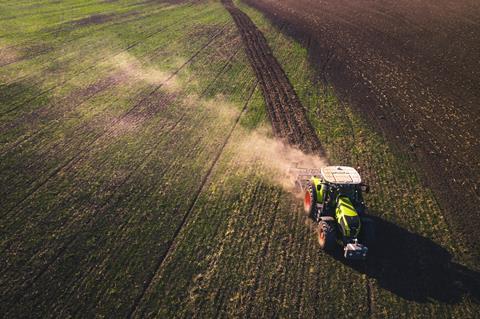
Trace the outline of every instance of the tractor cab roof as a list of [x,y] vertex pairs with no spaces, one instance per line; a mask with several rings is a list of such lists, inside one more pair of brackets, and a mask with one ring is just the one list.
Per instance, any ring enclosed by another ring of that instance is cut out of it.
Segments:
[[345,166],[328,166],[322,168],[321,171],[322,178],[328,183],[346,185],[357,184],[361,184],[361,178],[358,172],[354,168]]

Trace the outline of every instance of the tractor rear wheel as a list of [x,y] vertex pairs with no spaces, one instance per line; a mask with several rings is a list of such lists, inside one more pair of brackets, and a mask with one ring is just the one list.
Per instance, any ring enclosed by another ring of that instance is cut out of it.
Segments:
[[317,229],[318,240],[320,247],[324,250],[328,251],[332,251],[334,248],[336,243],[336,239],[335,230],[334,226],[330,223],[323,220],[319,222]]
[[310,184],[305,192],[304,199],[304,211],[310,218],[315,219],[316,215],[317,203],[316,192],[313,187]]

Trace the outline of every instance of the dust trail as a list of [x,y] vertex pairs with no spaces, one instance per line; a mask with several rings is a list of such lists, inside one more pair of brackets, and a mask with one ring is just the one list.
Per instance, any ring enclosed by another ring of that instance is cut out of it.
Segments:
[[267,128],[262,128],[255,131],[247,133],[244,138],[240,141],[235,153],[241,164],[248,165],[259,165],[264,170],[263,174],[272,182],[279,185],[286,191],[297,195],[298,191],[295,187],[296,174],[289,169],[296,168],[321,168],[328,165],[328,158],[317,155],[305,153],[298,148],[290,145],[282,139],[274,138],[268,136]]
[[[142,81],[151,84],[157,85],[162,84],[162,88],[171,91],[179,90],[180,86],[176,78],[171,76],[171,72],[165,72],[158,69],[158,68],[146,65],[129,53],[124,52],[115,56],[108,61],[108,64],[136,81]],[[184,64],[184,60],[179,59],[175,63],[177,68]]]
[[[320,155],[308,154],[300,150],[301,145],[293,146],[283,139],[269,136],[271,131],[271,127],[262,127],[253,131],[238,127],[240,138],[236,140],[234,148],[235,160],[239,166],[258,166],[261,170],[261,174],[271,182],[280,186],[288,192],[295,194],[295,182],[296,176],[288,170],[293,167],[310,168],[320,168],[328,165],[327,157]],[[151,84],[163,84],[161,88],[171,94],[180,94],[185,89],[182,84],[168,73],[146,65],[130,54],[123,53],[110,60],[111,65],[121,72],[133,79]],[[227,98],[220,94],[211,99],[204,99],[194,94],[183,96],[183,105],[202,107],[205,111],[210,112],[220,121],[232,121],[238,117],[240,111],[236,106],[229,102]]]

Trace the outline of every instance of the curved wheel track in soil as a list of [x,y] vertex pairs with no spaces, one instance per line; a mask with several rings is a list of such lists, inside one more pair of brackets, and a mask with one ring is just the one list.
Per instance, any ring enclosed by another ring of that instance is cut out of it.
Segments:
[[306,153],[316,153],[324,157],[324,151],[313,128],[307,119],[305,111],[298,98],[295,91],[292,86],[279,63],[273,55],[263,35],[257,28],[248,16],[236,7],[231,0],[222,0],[222,2],[233,18],[238,28],[242,38],[248,58],[259,82],[263,94],[273,131],[276,136],[286,140],[291,144],[296,146]]

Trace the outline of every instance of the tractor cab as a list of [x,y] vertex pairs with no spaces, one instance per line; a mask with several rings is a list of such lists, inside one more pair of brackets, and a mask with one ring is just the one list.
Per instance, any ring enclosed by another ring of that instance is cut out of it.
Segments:
[[349,205],[353,206],[354,210],[360,214],[363,214],[365,210],[365,205],[363,200],[362,191],[368,191],[368,187],[361,183],[361,178],[358,172],[353,167],[339,166],[329,166],[321,169],[321,173],[320,178],[311,178],[310,182],[316,191],[315,195],[318,205],[318,212],[319,216],[313,216],[311,217],[330,216],[334,216],[338,203],[348,201]]

